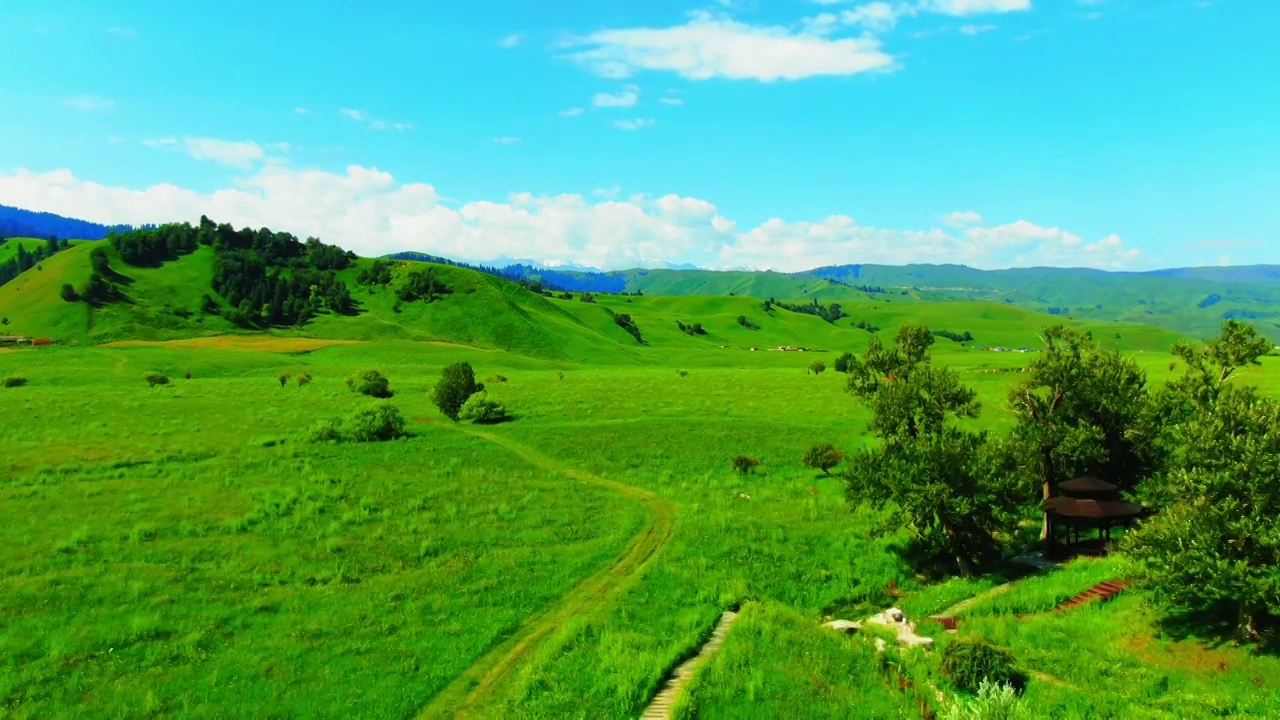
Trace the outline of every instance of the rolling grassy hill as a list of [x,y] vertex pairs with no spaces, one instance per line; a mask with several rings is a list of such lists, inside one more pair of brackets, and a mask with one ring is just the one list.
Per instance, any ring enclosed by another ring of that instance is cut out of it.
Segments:
[[[1136,321],[1125,323],[1057,318],[1007,304],[980,301],[924,302],[913,296],[863,293],[816,278],[808,283],[824,294],[839,292],[847,316],[835,323],[776,307],[766,313],[760,300],[744,294],[677,294],[693,289],[690,281],[668,285],[671,295],[598,295],[596,303],[543,296],[507,280],[463,267],[399,262],[391,286],[370,288],[356,283],[359,271],[374,261],[363,259],[342,272],[358,308],[352,316],[322,314],[300,328],[274,329],[273,334],[360,340],[435,340],[509,351],[543,359],[647,364],[706,350],[742,350],[793,345],[828,351],[860,350],[872,334],[854,326],[861,321],[889,333],[902,324],[924,324],[933,329],[972,333],[975,346],[1036,346],[1044,325],[1059,321],[1091,328],[1099,337],[1126,350],[1166,350],[1179,334]],[[91,342],[127,340],[163,340],[243,332],[220,316],[201,312],[202,297],[211,293],[213,251],[206,247],[155,268],[127,266],[108,243],[80,242],[0,288],[0,313],[9,319],[8,333]],[[90,274],[89,253],[94,247],[106,248],[125,299],[97,307],[61,300],[58,289],[66,282],[78,287]],[[410,268],[431,267],[452,292],[434,302],[398,302],[393,290]],[[768,283],[785,283],[787,275],[770,274],[695,273],[731,280],[764,292]],[[642,334],[641,344],[616,323],[611,313],[630,315]],[[707,334],[692,336],[680,330],[677,323],[701,324]],[[743,316],[754,328],[738,323]],[[975,351],[955,345],[955,351]]]
[[[843,265],[796,273],[659,269],[637,269],[604,273],[570,272],[513,266],[505,270],[571,290],[611,290],[658,295],[735,295],[762,298],[840,300],[893,298],[894,302],[986,300],[1079,319],[1117,321],[1156,325],[1201,338],[1212,335],[1223,320],[1232,317],[1252,321],[1266,334],[1280,341],[1280,266],[1264,266],[1189,268],[1143,272],[1112,272],[1082,268],[1022,268],[988,271],[957,265]],[[882,288],[884,292],[865,293],[857,286]]]

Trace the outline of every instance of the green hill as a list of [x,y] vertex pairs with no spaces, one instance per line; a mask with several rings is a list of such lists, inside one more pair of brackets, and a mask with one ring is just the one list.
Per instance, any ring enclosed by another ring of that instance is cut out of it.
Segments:
[[[1013,305],[1035,312],[1091,321],[1100,320],[1154,325],[1195,337],[1211,336],[1226,317],[1252,321],[1265,334],[1280,341],[1280,270],[1269,265],[1244,268],[1199,268],[1141,273],[1122,273],[1076,268],[1027,268],[987,271],[956,265],[847,265],[797,273],[689,270],[631,270],[614,274],[624,276],[626,291],[668,295],[746,295],[763,298],[849,302],[876,298],[900,303],[921,300],[939,302],[982,300]],[[884,290],[869,294],[858,286]]]
[[[767,350],[789,345],[822,351],[860,350],[873,335],[858,323],[888,334],[902,324],[924,324],[933,329],[972,334],[974,341],[964,346],[940,338],[939,348],[974,353],[979,346],[1036,347],[1042,327],[1056,321],[1088,328],[1105,341],[1127,350],[1165,350],[1179,334],[1139,322],[1113,323],[1097,319],[1056,318],[1008,304],[978,301],[924,302],[912,295],[856,293],[842,304],[848,316],[834,322],[775,306],[766,313],[762,301],[745,293],[627,296],[598,294],[596,302],[543,296],[515,283],[467,268],[402,261],[394,264],[389,285],[361,286],[356,278],[375,261],[362,258],[338,274],[351,290],[356,309],[352,315],[320,314],[300,327],[271,329],[270,334],[358,340],[433,340],[507,351],[544,359],[618,363],[658,363],[690,352]],[[204,312],[203,299],[212,292],[214,250],[207,246],[154,267],[127,266],[108,242],[78,242],[0,288],[0,313],[9,319],[8,333],[96,343],[123,340],[163,340],[246,332],[219,314]],[[65,282],[79,288],[90,276],[90,251],[104,247],[123,298],[97,306],[63,300],[58,292]],[[707,276],[756,293],[790,281],[777,273],[695,273],[667,286],[674,293],[688,290]],[[399,302],[395,292],[410,272],[429,269],[451,290],[436,301]],[[810,298],[849,289],[814,278]],[[644,342],[639,342],[614,319],[622,313],[631,317]],[[764,353],[761,363],[800,363],[788,353]],[[705,334],[689,334],[679,324],[701,326]]]

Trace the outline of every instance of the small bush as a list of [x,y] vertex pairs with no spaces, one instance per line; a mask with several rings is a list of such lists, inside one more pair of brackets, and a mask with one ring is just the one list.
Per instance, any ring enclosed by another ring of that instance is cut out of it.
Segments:
[[750,320],[745,315],[741,315],[736,319],[739,325],[750,330],[760,330],[759,326]]
[[4,388],[14,388],[21,387],[27,384],[28,380],[24,377],[16,376],[6,376],[2,382]]
[[165,375],[157,373],[149,373],[144,376],[144,380],[148,383],[149,387],[154,387],[158,385],[166,385],[170,383],[170,379]]
[[753,469],[761,464],[759,460],[748,456],[740,455],[734,457],[731,462],[733,469],[740,475],[745,476],[749,474]]
[[389,387],[389,380],[376,370],[367,370],[358,372],[347,378],[346,383],[352,391],[377,398],[390,398],[394,394]]
[[854,363],[855,357],[851,352],[846,351],[836,358],[834,365],[834,371],[841,373],[848,373],[852,368]]
[[61,285],[60,294],[61,299],[67,302],[76,302],[80,299],[78,294],[70,283]]
[[830,475],[830,469],[839,464],[844,457],[844,452],[827,443],[813,446],[803,455],[802,462],[804,467],[821,470],[825,474]]
[[689,373],[688,372],[687,370],[678,370],[677,373],[679,377],[687,377]]
[[506,421],[509,417],[505,408],[500,402],[490,399],[485,392],[479,392],[474,394],[465,402],[459,414],[460,419],[469,421],[475,424],[494,424]]
[[282,388],[288,384],[291,379],[291,375],[288,373],[280,373],[278,376],[279,383]]
[[194,377],[193,376],[192,372],[188,371],[187,371],[184,376],[186,380],[190,380]]
[[405,436],[405,422],[398,409],[391,404],[381,404],[359,411],[349,418],[344,425],[344,432],[348,440],[355,442],[389,441]]
[[362,409],[347,418],[345,422],[335,419],[320,421],[313,426],[308,435],[310,442],[372,442],[393,440],[406,435],[404,419],[396,407],[389,404],[380,404],[374,407]]
[[508,378],[500,374],[490,375],[487,379],[486,377],[486,382],[495,383],[504,383],[508,381]]
[[317,422],[311,429],[308,434],[308,439],[312,442],[341,442],[344,438],[341,421],[337,419],[329,419]]
[[826,370],[825,363],[821,360],[816,360],[808,366],[808,371],[815,375],[819,375]]
[[296,378],[296,383],[298,387],[302,387],[310,383],[312,379],[311,375],[306,373],[300,373]]
[[1016,669],[1013,656],[977,635],[954,639],[944,647],[939,657],[939,670],[956,688],[969,693],[978,693],[984,681],[1001,685],[1008,684],[1020,689],[1025,683],[1025,677]]
[[980,684],[976,699],[969,700],[957,700],[945,709],[939,717],[943,720],[1030,720],[1031,714],[1014,687],[1009,684],[999,684],[984,680]]

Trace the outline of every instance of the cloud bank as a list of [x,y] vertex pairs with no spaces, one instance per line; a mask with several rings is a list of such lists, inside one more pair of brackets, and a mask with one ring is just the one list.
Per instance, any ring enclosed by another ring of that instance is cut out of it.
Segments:
[[1128,268],[1140,259],[1116,234],[1090,241],[1068,231],[1023,220],[992,225],[972,210],[947,216],[957,228],[894,229],[870,226],[839,214],[807,222],[775,218],[745,229],[707,200],[674,195],[621,197],[617,191],[588,197],[576,194],[539,196],[517,192],[500,201],[478,200],[459,205],[444,202],[432,184],[398,181],[388,172],[355,164],[340,172],[295,168],[280,160],[269,160],[224,188],[206,193],[165,183],[143,188],[108,186],[83,179],[66,169],[43,172],[24,170],[0,175],[0,203],[107,223],[194,221],[203,215],[238,226],[263,226],[321,238],[369,256],[410,249],[474,262],[516,257],[554,265],[570,263],[607,269],[686,263],[712,268],[753,268],[798,271],[832,263],[960,263],[983,268],[1035,265]]

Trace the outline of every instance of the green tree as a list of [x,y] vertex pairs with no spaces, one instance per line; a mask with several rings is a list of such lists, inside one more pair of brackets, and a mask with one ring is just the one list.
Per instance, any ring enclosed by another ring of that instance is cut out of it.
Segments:
[[825,364],[821,359],[813,361],[808,367],[806,371],[819,376],[826,368]]
[[80,299],[78,294],[70,283],[64,283],[60,289],[60,295],[61,299],[67,302],[75,302]]
[[144,380],[148,383],[149,387],[154,387],[158,385],[166,385],[170,383],[170,379],[165,375],[157,373],[149,373],[144,376]]
[[[1090,334],[1054,325],[1044,330],[1045,348],[1031,365],[1027,379],[1011,389],[1008,403],[1017,421],[1013,432],[1028,482],[1040,486],[1042,499],[1058,496],[1057,484],[1085,474],[1098,476],[1129,491],[1156,469],[1160,458],[1156,445],[1157,424],[1147,390],[1145,374],[1133,359],[1097,346]],[[1047,519],[1041,533],[1047,538]]]
[[994,534],[1016,523],[1020,500],[1016,478],[1010,471],[1011,455],[1008,442],[990,440],[986,433],[973,433],[954,426],[957,418],[977,416],[981,408],[972,389],[964,386],[952,370],[932,366],[928,350],[934,339],[926,328],[906,326],[899,329],[894,345],[887,348],[873,337],[862,358],[854,358],[850,366],[849,390],[867,403],[873,414],[870,430],[882,440],[881,445],[851,454],[845,471],[846,495],[851,502],[893,509],[920,540],[953,559],[962,575],[971,575],[975,567],[993,556],[997,548]]
[[804,467],[820,470],[826,475],[830,475],[830,470],[840,463],[844,457],[844,452],[827,443],[812,446],[803,456],[802,463]]
[[100,246],[93,248],[89,255],[91,267],[94,272],[106,275],[110,274],[109,256],[105,247]]
[[470,397],[483,389],[483,385],[476,382],[473,367],[465,361],[455,363],[444,368],[432,394],[432,401],[444,415],[455,421],[459,419],[460,412]]
[[738,455],[731,459],[731,465],[736,472],[744,477],[750,473],[753,469],[761,464],[759,460],[748,456]]
[[1149,479],[1141,488],[1142,496],[1161,510],[1125,539],[1125,545],[1139,564],[1141,578],[1152,587],[1156,598],[1176,612],[1229,618],[1241,639],[1256,639],[1259,621],[1266,615],[1280,615],[1280,574],[1275,571],[1280,552],[1280,534],[1274,521],[1280,514],[1280,403],[1260,395],[1255,388],[1227,382],[1241,368],[1257,364],[1270,345],[1251,327],[1228,320],[1219,337],[1199,347],[1180,342],[1174,352],[1188,364],[1182,376],[1168,384],[1160,394],[1165,446],[1171,449],[1166,472]]
[[834,371],[841,373],[847,373],[849,372],[855,357],[851,352],[846,351],[837,357],[834,363]]

